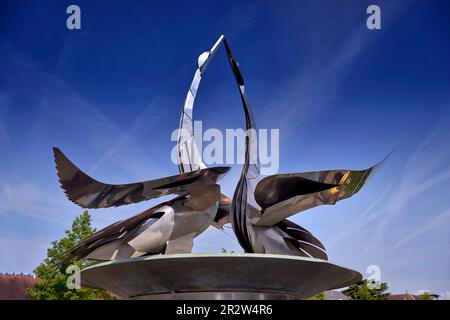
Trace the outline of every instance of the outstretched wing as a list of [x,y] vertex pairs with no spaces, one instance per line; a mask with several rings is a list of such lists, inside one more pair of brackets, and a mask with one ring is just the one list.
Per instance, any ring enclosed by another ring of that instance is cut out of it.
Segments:
[[306,178],[307,175],[303,173],[295,173],[293,174],[281,174],[270,176],[261,180],[257,185],[255,189],[255,200],[261,207],[262,211],[276,204],[297,196],[310,194],[319,192],[339,186],[337,182],[333,183],[327,183],[320,179],[318,181]]
[[118,184],[116,185],[103,183],[96,180],[87,175],[71,162],[58,148],[54,148],[54,153],[58,177],[62,187],[69,199],[84,208],[104,208],[134,203],[171,194],[176,194],[181,195],[188,194],[192,184],[200,181],[214,183],[231,168],[227,167],[219,167],[209,168],[158,179],[128,184]]
[[365,183],[367,179],[381,163],[368,169],[359,171],[343,170],[333,170],[303,173],[283,174],[275,175],[264,178],[257,185],[255,191],[255,199],[262,208],[263,213],[260,220],[255,224],[259,226],[271,226],[292,215],[317,206],[324,205],[332,205],[339,201],[350,197],[359,191]]
[[160,207],[174,203],[178,198],[165,202],[127,219],[114,223],[100,230],[79,242],[79,243],[62,254],[62,262],[64,263],[74,258],[80,259],[85,257],[98,248],[110,242],[124,238],[135,230],[143,223],[151,218],[157,219],[161,216],[157,214]]

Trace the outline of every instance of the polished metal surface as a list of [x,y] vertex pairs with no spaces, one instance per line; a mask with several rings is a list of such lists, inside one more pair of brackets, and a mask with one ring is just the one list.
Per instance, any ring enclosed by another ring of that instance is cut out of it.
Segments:
[[78,205],[84,208],[105,208],[135,203],[171,194],[186,195],[193,192],[198,185],[209,184],[218,181],[222,176],[228,172],[229,167],[217,167],[199,170],[153,180],[127,184],[116,185],[103,183],[96,180],[87,175],[70,161],[58,148],[54,148],[54,153],[58,177],[62,187],[69,199]]
[[259,181],[259,171],[258,146],[256,138],[256,125],[245,87],[244,78],[225,38],[218,39],[223,42],[234,77],[238,87],[245,115],[246,125],[246,143],[245,160],[240,179],[236,187],[232,201],[230,222],[236,235],[245,252],[254,253],[268,253],[294,255],[327,259],[324,246],[307,230],[286,219],[288,217],[316,206],[335,203],[353,195],[360,190],[375,167],[360,171],[342,170],[334,170],[314,172],[272,175]]
[[223,38],[222,36],[210,50],[199,56],[197,69],[187,95],[180,119],[179,137],[177,142],[179,175],[135,183],[115,185],[100,182],[87,175],[70,161],[58,148],[54,148],[54,153],[57,171],[61,186],[70,200],[84,208],[105,208],[135,203],[171,194],[178,195],[175,199],[160,204],[126,220],[110,225],[84,240],[65,253],[65,259],[86,257],[98,260],[107,260],[161,253],[167,254],[191,252],[194,238],[211,225],[222,230],[224,224],[229,223],[231,199],[220,193],[220,186],[216,183],[231,168],[227,167],[206,168],[203,162],[194,138],[193,117],[193,107],[202,76]]
[[[179,175],[135,183],[115,185],[100,182],[90,177],[73,164],[58,148],[54,149],[56,166],[61,185],[69,199],[84,208],[105,208],[135,203],[167,195],[175,195],[174,199],[167,201],[125,220],[112,224],[84,240],[64,254],[66,259],[86,257],[99,260],[113,260],[83,270],[83,285],[104,288],[122,297],[178,299],[184,297],[198,298],[245,297],[265,297],[304,298],[321,291],[350,285],[362,279],[359,273],[328,263],[325,246],[310,232],[286,218],[319,205],[331,205],[356,194],[379,165],[363,170],[333,170],[298,173],[277,174],[263,178],[260,176],[256,124],[245,87],[243,75],[226,39],[222,35],[210,50],[201,54],[181,112],[177,149]],[[206,168],[195,140],[193,111],[201,80],[221,44],[223,46],[240,95],[246,121],[245,162],[232,199],[221,193],[218,182],[230,167]],[[246,255],[178,255],[191,252],[194,238],[210,226],[221,228],[229,222]]]
[[130,299],[178,299],[182,298],[201,299],[265,299],[269,298],[284,299],[302,299],[307,298],[319,292],[347,286],[361,280],[362,276],[357,272],[323,260],[302,257],[266,254],[176,254],[124,259],[101,263],[81,270],[81,287],[89,287],[104,288],[121,298]]
[[135,183],[115,185],[100,182],[89,176],[72,163],[58,148],[54,148],[55,162],[60,183],[69,199],[83,208],[105,208],[135,203],[171,194],[178,195],[175,199],[160,204],[126,220],[115,223],[101,230],[79,243],[64,254],[65,259],[86,257],[98,260],[109,260],[153,254],[167,254],[191,252],[194,238],[211,225],[221,229],[225,223],[229,223],[231,199],[220,193],[220,186],[216,183],[231,168],[227,167],[206,168],[203,162],[194,138],[193,119],[193,107],[202,76],[223,38],[222,36],[210,50],[199,56],[197,69],[187,95],[180,119],[179,137],[177,142],[179,175]]
[[259,226],[270,226],[290,216],[314,207],[322,205],[331,205],[335,204],[339,201],[350,197],[360,190],[373,169],[373,167],[366,170],[359,171],[341,170],[335,170],[316,172],[286,174],[282,174],[270,176],[262,180],[257,184],[255,192],[255,199],[262,208],[263,214],[256,224]]
[[85,257],[98,260],[112,260],[120,258],[133,257],[151,254],[170,253],[182,253],[191,252],[193,244],[193,239],[201,233],[215,221],[221,198],[220,187],[216,182],[228,171],[230,167],[219,167],[204,169],[164,178],[135,183],[118,185],[105,184],[90,177],[72,163],[59,149],[55,148],[54,153],[57,170],[61,185],[69,199],[79,205],[86,208],[103,208],[134,203],[166,195],[173,194],[178,195],[175,199],[165,202],[128,219],[112,224],[83,240],[64,254],[66,260]]
[[[194,116],[193,112],[195,102],[202,78],[206,71],[208,66],[217,52],[221,43],[226,41],[223,34],[216,42],[209,51],[203,52],[198,59],[197,68],[195,72],[185,100],[181,114],[178,139],[177,143],[178,155],[178,165],[180,173],[190,172],[206,168],[195,140],[194,131]],[[230,223],[230,211],[231,199],[225,195],[221,194],[218,211],[211,226],[222,229],[225,224]]]
[[221,36],[209,51],[206,51],[199,56],[198,61],[198,67],[196,70],[187,94],[181,115],[180,122],[177,146],[178,152],[178,164],[180,173],[188,172],[206,168],[206,166],[202,161],[202,157],[197,145],[196,144],[194,134],[194,123],[193,110],[195,101],[202,77],[212,59],[216,53],[218,48],[225,37]]

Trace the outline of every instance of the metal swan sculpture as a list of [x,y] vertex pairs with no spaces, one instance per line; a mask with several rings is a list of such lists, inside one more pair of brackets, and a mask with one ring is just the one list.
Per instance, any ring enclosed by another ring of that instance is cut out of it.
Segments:
[[[55,161],[61,185],[69,199],[84,208],[104,208],[135,203],[170,194],[178,196],[130,218],[112,224],[85,239],[64,254],[64,259],[87,258],[99,260],[109,260],[155,254],[184,253],[191,252],[194,238],[205,230],[210,225],[219,228],[230,222],[241,246],[247,253],[268,253],[294,255],[318,258],[326,260],[327,256],[323,244],[307,230],[287,219],[292,215],[323,204],[334,204],[357,193],[378,165],[362,171],[338,170],[273,175],[260,180],[258,154],[256,139],[256,126],[245,89],[243,78],[237,63],[225,38],[221,36],[212,48],[199,56],[197,69],[187,94],[181,116],[177,147],[179,175],[141,182],[121,185],[106,184],[95,180],[80,170],[58,149],[54,148]],[[230,167],[217,167],[207,168],[195,143],[193,124],[193,107],[202,76],[221,44],[223,44],[239,91],[245,115],[246,127],[246,139],[245,162],[232,200],[221,193],[218,182],[228,171]]]
[[352,196],[360,190],[368,178],[383,161],[369,169],[357,171],[347,170],[336,170],[272,175],[260,180],[258,153],[258,147],[256,137],[256,125],[246,92],[243,76],[226,40],[222,35],[217,44],[223,42],[227,55],[240,95],[245,114],[246,128],[246,141],[245,160],[239,181],[234,192],[231,207],[230,218],[233,229],[242,248],[248,253],[263,253],[293,255],[317,258],[327,260],[327,256],[324,245],[306,229],[286,219],[295,214],[320,205],[331,204]]
[[220,186],[216,183],[229,171],[230,167],[218,167],[206,168],[193,138],[193,106],[201,78],[219,45],[220,39],[211,50],[200,55],[196,72],[187,94],[181,116],[177,148],[179,175],[130,184],[114,185],[100,182],[87,175],[70,161],[58,148],[54,148],[54,154],[59,181],[68,198],[83,208],[105,208],[135,203],[171,194],[178,195],[174,199],[167,201],[125,220],[112,224],[83,240],[64,254],[63,260],[86,257],[95,260],[109,260],[155,254],[190,253],[193,246],[193,239],[212,225],[221,229],[229,220],[231,199],[220,193]]
[[194,238],[205,230],[212,222],[217,212],[220,195],[220,187],[216,182],[228,171],[229,167],[216,167],[148,181],[119,185],[106,184],[95,180],[87,175],[74,165],[59,149],[55,148],[54,153],[60,183],[68,198],[83,208],[105,208],[135,203],[171,194],[178,195],[174,199],[162,203],[130,218],[112,224],[83,240],[64,254],[64,259],[68,260],[74,257],[79,258],[88,258],[98,260],[112,260],[120,258],[133,257],[151,254],[172,253],[191,253]]

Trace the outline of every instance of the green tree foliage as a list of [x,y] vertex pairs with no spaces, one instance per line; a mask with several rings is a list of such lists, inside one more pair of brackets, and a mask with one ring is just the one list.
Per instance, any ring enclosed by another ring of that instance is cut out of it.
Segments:
[[388,288],[387,283],[380,283],[376,288],[370,288],[368,285],[367,280],[363,280],[353,285],[352,285],[342,292],[347,296],[355,300],[386,300],[390,294],[385,292]]
[[321,292],[307,299],[308,300],[325,300],[325,296],[324,292]]
[[70,230],[65,230],[65,237],[51,243],[51,247],[47,251],[47,256],[34,271],[35,275],[40,278],[40,282],[33,288],[27,291],[27,295],[33,299],[46,300],[84,300],[107,299],[113,298],[104,290],[84,288],[78,289],[69,289],[67,286],[67,279],[72,274],[66,274],[67,266],[74,265],[81,269],[93,263],[91,263],[85,259],[77,260],[74,259],[63,263],[61,258],[63,253],[75,245],[80,241],[97,231],[91,227],[91,217],[87,210],[75,218],[73,222]]
[[433,300],[433,296],[428,292],[423,292],[423,293],[419,295],[418,299],[421,300]]

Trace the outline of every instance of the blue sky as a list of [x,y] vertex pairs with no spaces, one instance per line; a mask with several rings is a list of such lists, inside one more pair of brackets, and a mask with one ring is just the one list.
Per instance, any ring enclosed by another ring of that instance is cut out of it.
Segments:
[[[395,148],[395,152],[358,195],[335,206],[320,207],[298,215],[293,220],[313,232],[326,246],[331,261],[353,268],[364,274],[369,265],[380,265],[382,281],[388,281],[392,292],[427,290],[450,295],[450,77],[450,7],[447,1],[331,1],[229,1],[219,4],[214,1],[173,2],[115,1],[2,1],[0,16],[0,272],[31,272],[44,256],[50,241],[60,238],[81,209],[66,199],[57,181],[51,147],[58,146],[80,167],[98,179],[112,183],[132,182],[175,174],[178,168],[170,161],[171,133],[178,126],[180,110],[200,53],[209,48],[222,33],[227,37],[243,72],[258,128],[280,128],[280,173],[344,168],[361,169],[374,164]],[[225,55],[222,48],[203,79],[194,116],[204,121],[204,128],[242,128],[244,117]],[[222,248],[241,251],[230,229],[223,232],[211,228],[195,240],[195,252],[218,252]],[[119,208],[92,210],[93,224],[99,228],[155,205],[159,200]],[[82,30],[70,31],[65,26],[67,6],[73,3],[81,6]],[[380,5],[382,17],[382,30],[367,30],[365,9],[371,4]],[[223,181],[223,192],[231,196],[240,170],[238,165]]]

